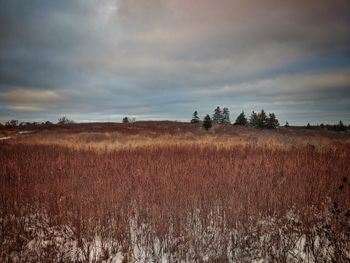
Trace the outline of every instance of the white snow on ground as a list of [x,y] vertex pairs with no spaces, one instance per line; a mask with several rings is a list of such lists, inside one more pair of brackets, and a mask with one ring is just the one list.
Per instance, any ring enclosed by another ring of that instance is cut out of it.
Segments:
[[162,262],[166,263],[179,262],[211,262],[215,261],[236,262],[310,262],[343,262],[337,258],[339,252],[345,258],[349,258],[349,237],[344,234],[336,235],[332,229],[328,229],[327,219],[307,229],[303,227],[296,213],[292,212],[285,217],[278,219],[273,217],[251,220],[242,224],[238,223],[233,229],[227,226],[225,216],[218,210],[214,210],[207,217],[205,226],[200,209],[189,214],[185,230],[180,236],[176,236],[171,226],[165,236],[159,237],[151,225],[141,221],[136,214],[129,221],[129,232],[130,244],[127,250],[122,249],[121,241],[110,238],[102,239],[98,232],[91,238],[78,238],[73,227],[67,226],[52,226],[45,212],[40,212],[20,217],[10,216],[0,219],[0,223],[5,229],[10,226],[17,226],[18,233],[11,231],[1,237],[0,252],[0,262],[40,262],[44,261],[57,262],[61,260],[67,262],[76,261],[114,263],[129,262]]
[[19,134],[22,134],[20,135],[25,134],[29,134],[35,132],[33,131],[28,131],[24,130],[26,131],[19,131]]
[[[18,135],[22,135],[34,133],[34,131],[20,131],[19,130]],[[0,141],[1,141],[7,140],[15,137],[11,136],[7,136],[5,137],[0,137]]]

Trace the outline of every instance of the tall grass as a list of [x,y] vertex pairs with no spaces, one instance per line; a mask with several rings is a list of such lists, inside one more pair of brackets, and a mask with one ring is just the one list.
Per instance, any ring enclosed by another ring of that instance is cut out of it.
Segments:
[[301,209],[307,206],[321,207],[327,198],[342,203],[350,200],[343,200],[338,189],[340,182],[350,173],[349,149],[334,148],[324,152],[319,152],[310,147],[288,150],[275,150],[249,146],[226,149],[210,147],[186,146],[149,147],[115,151],[97,152],[90,150],[76,150],[54,146],[41,146],[3,145],[0,150],[1,175],[0,180],[2,207],[6,212],[22,205],[38,203],[51,211],[61,221],[72,215],[76,216],[78,212],[84,218],[100,218],[110,214],[127,213],[133,205],[142,210],[152,210],[152,216],[162,219],[175,217],[179,222],[187,211],[194,208],[207,209],[219,204],[224,208],[230,222],[234,222],[238,219],[261,214],[273,214],[283,212],[293,207]]
[[[151,145],[101,151],[77,149],[52,145],[32,145],[3,143],[0,147],[0,207],[3,219],[8,215],[20,217],[32,210],[43,210],[48,216],[52,225],[70,225],[78,239],[87,238],[93,239],[97,232],[102,237],[119,240],[123,251],[129,251],[132,240],[129,231],[131,219],[137,217],[139,227],[144,221],[151,226],[155,236],[164,237],[172,227],[174,236],[181,236],[186,229],[190,215],[197,211],[204,225],[210,225],[210,214],[217,210],[220,218],[225,218],[221,229],[232,228],[253,218],[272,217],[281,218],[292,210],[300,211],[302,224],[311,225],[317,220],[317,212],[334,203],[343,212],[350,208],[349,188],[344,190],[350,170],[350,148],[343,145],[337,145],[321,152],[312,147],[302,147],[285,149],[259,146],[250,144],[226,147],[217,147],[213,145],[199,145],[195,143],[162,145],[162,147]],[[1,231],[2,242],[13,231],[20,232],[20,226],[10,226],[3,223]]]

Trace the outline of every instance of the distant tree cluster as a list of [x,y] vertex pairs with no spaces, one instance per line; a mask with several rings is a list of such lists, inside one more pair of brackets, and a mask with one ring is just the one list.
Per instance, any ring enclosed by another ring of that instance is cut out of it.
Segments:
[[131,118],[126,116],[122,119],[122,123],[132,123],[136,122],[136,118],[134,117]]
[[[230,113],[228,108],[226,107],[225,106],[222,110],[219,106],[214,110],[212,117],[212,119],[208,113],[204,118],[202,122],[202,126],[207,130],[208,130],[212,127],[212,123],[221,124],[231,124],[230,117]],[[190,122],[194,124],[200,123],[200,119],[197,111],[195,111],[192,116],[192,118]]]
[[215,123],[222,124],[230,124],[230,113],[228,108],[226,107],[225,107],[221,110],[219,106],[214,110],[214,113],[212,117],[212,121]]
[[[274,113],[270,113],[267,115],[263,109],[260,113],[256,113],[253,111],[250,117],[249,122],[247,119],[243,110],[237,117],[234,125],[249,126],[260,128],[264,128],[273,129],[279,127],[279,122]],[[212,123],[217,124],[231,124],[230,117],[230,113],[229,109],[225,106],[222,110],[218,105],[213,112],[212,119],[208,113],[203,120],[202,125],[207,130],[212,127]],[[192,116],[191,123],[200,123],[200,119],[196,110]]]
[[58,120],[58,124],[57,122],[58,125],[63,125],[70,124],[74,123],[74,121],[69,119],[65,116],[62,117],[61,116]]
[[5,127],[14,127],[18,126],[18,122],[19,124],[18,120],[17,120],[11,119],[13,120],[10,120],[5,123]]
[[[19,127],[20,128],[40,126],[49,126],[54,125],[53,123],[49,121],[41,122],[28,122],[22,121],[24,122],[20,122],[17,120],[13,119],[8,121],[3,125],[4,124],[0,123],[0,127],[11,128]],[[73,121],[69,120],[64,117],[59,119],[57,124],[62,124],[73,123]]]
[[274,113],[269,113],[268,116],[262,108],[261,112],[259,112],[257,113],[253,111],[251,114],[250,118],[249,123],[251,126],[263,129],[265,128],[270,129],[274,129],[279,127],[279,122]]
[[333,124],[335,125],[321,123],[320,125],[313,126],[309,123],[304,127],[307,129],[319,129],[333,131],[341,131],[339,132],[345,131],[349,128],[350,124],[348,127],[340,120],[337,124]]
[[[7,121],[4,126],[7,128],[22,127],[30,126],[34,126],[45,125],[49,123],[50,122],[20,122],[17,120],[14,119]],[[0,126],[3,126],[1,123]]]

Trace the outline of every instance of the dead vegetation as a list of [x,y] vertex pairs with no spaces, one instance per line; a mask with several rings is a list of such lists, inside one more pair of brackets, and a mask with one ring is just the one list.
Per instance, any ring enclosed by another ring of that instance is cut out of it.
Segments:
[[[248,262],[262,258],[276,262],[299,262],[305,255],[299,252],[308,249],[309,262],[341,261],[350,258],[343,250],[349,246],[350,186],[348,181],[350,152],[350,145],[328,137],[315,137],[313,142],[298,135],[293,137],[275,133],[259,133],[249,130],[244,130],[232,135],[186,133],[177,135],[157,133],[128,135],[110,132],[96,133],[76,133],[39,132],[0,144],[1,251],[0,258],[5,261],[15,257],[28,262],[33,258],[43,262],[48,258],[59,258],[63,255],[70,261],[102,262],[120,253],[127,262],[161,261],[162,255],[167,255],[168,261],[175,262],[180,259],[187,261]],[[26,255],[30,244],[40,248]],[[67,251],[75,255],[68,258]]]

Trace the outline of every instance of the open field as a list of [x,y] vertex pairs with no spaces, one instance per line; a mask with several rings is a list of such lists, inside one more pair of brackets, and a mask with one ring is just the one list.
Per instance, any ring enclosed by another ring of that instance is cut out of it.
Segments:
[[[229,125],[216,125],[208,133],[198,125],[183,123],[166,121],[160,122],[153,122],[149,121],[130,124],[102,123],[58,125],[45,126],[34,126],[27,128],[0,129],[0,137],[12,136],[17,139],[9,142],[36,145],[55,145],[66,146],[70,148],[83,149],[94,148],[92,149],[112,150],[124,148],[148,146],[175,145],[180,145],[196,144],[201,146],[206,145],[218,147],[229,147],[242,145],[265,146],[271,148],[280,148],[284,149],[298,147],[310,146],[320,149],[327,149],[337,144],[350,144],[350,135],[347,133],[322,130],[310,130],[299,128],[291,128],[287,129],[283,128],[274,131],[268,130],[258,130],[251,128]],[[23,133],[22,136],[17,136]]]
[[1,131],[12,139],[0,141],[0,220],[0,262],[136,262],[347,262],[350,258],[350,135],[346,133],[297,129],[261,130],[226,125],[216,126],[208,132],[195,125],[171,122],[146,122],[131,124],[80,124],[33,128],[30,133],[18,134],[19,130]]

